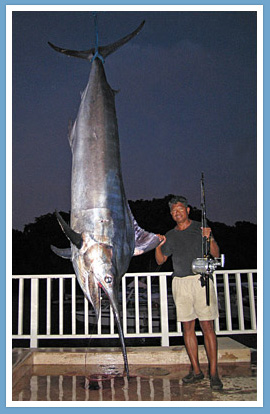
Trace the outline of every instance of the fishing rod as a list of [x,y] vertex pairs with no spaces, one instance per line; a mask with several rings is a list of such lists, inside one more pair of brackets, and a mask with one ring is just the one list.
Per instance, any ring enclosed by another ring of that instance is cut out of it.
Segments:
[[206,303],[208,307],[210,304],[210,298],[209,281],[210,277],[213,281],[213,273],[218,266],[224,267],[225,259],[224,254],[221,254],[220,258],[213,258],[210,252],[210,248],[211,234],[207,238],[204,234],[203,229],[209,228],[206,217],[205,189],[204,184],[204,175],[202,172],[201,177],[201,207],[202,239],[202,257],[194,259],[192,263],[192,270],[194,274],[201,274],[201,285],[206,288]]

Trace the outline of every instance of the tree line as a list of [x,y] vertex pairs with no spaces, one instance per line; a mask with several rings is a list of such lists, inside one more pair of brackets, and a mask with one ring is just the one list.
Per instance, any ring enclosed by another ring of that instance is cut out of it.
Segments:
[[[51,250],[50,246],[69,247],[69,243],[61,229],[54,213],[49,213],[36,218],[34,223],[26,224],[23,231],[12,229],[12,274],[57,274],[74,273],[71,262],[55,255]],[[214,236],[220,248],[221,253],[225,254],[225,269],[257,269],[257,228],[256,224],[244,221],[238,221],[232,227],[223,223],[208,221]],[[147,231],[163,234],[175,226],[169,211],[168,202],[173,196],[169,195],[161,199],[129,201],[132,212],[139,225]],[[162,267],[156,265],[154,250],[143,255],[132,258],[128,272],[139,272],[172,271],[172,263],[169,259]],[[197,221],[201,221],[201,211],[195,207],[190,206],[190,218]],[[69,212],[60,212],[64,219],[69,223]]]

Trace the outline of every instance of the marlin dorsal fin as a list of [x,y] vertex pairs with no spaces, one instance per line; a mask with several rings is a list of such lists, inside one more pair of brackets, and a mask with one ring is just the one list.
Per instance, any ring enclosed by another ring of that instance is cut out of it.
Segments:
[[158,236],[156,234],[149,232],[141,228],[133,217],[133,222],[135,234],[135,247],[133,256],[136,256],[147,252],[155,248],[159,245],[160,241]]

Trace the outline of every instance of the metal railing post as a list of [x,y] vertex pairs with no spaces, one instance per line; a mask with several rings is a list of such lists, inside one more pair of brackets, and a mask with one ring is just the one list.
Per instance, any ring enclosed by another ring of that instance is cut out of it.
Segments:
[[159,276],[160,296],[160,302],[161,316],[160,314],[161,322],[161,331],[162,335],[161,340],[161,346],[169,346],[169,335],[168,314],[168,308],[167,287],[167,276],[163,277]]
[[249,272],[248,275],[248,282],[249,300],[250,307],[251,325],[252,329],[257,330],[256,315],[255,301],[254,294],[253,276],[252,272]]
[[23,299],[24,297],[24,279],[19,279],[19,289],[18,308],[18,334],[21,335],[23,334],[23,323],[24,305]]
[[31,279],[31,309],[30,330],[30,348],[37,348],[38,346],[38,341],[37,337],[38,333],[38,285],[38,279],[34,278],[36,279]]
[[241,284],[241,275],[238,271],[235,276],[236,278],[236,286],[237,304],[238,318],[239,322],[239,326],[240,330],[244,330],[245,328],[244,318],[243,303],[242,291]]

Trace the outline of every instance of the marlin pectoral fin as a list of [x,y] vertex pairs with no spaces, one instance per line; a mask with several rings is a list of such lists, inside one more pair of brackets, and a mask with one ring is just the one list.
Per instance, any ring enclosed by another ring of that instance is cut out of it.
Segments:
[[57,211],[55,213],[58,221],[63,231],[68,239],[79,249],[82,247],[83,242],[81,234],[78,233],[71,229],[69,225],[68,225]]
[[139,227],[139,226],[135,219],[133,217],[133,221],[135,233],[135,245],[134,254],[132,255],[136,256],[147,252],[155,248],[159,245],[160,241],[158,236],[154,233],[148,232]]
[[52,251],[57,255],[65,259],[71,259],[71,248],[60,249],[52,245],[50,246]]

